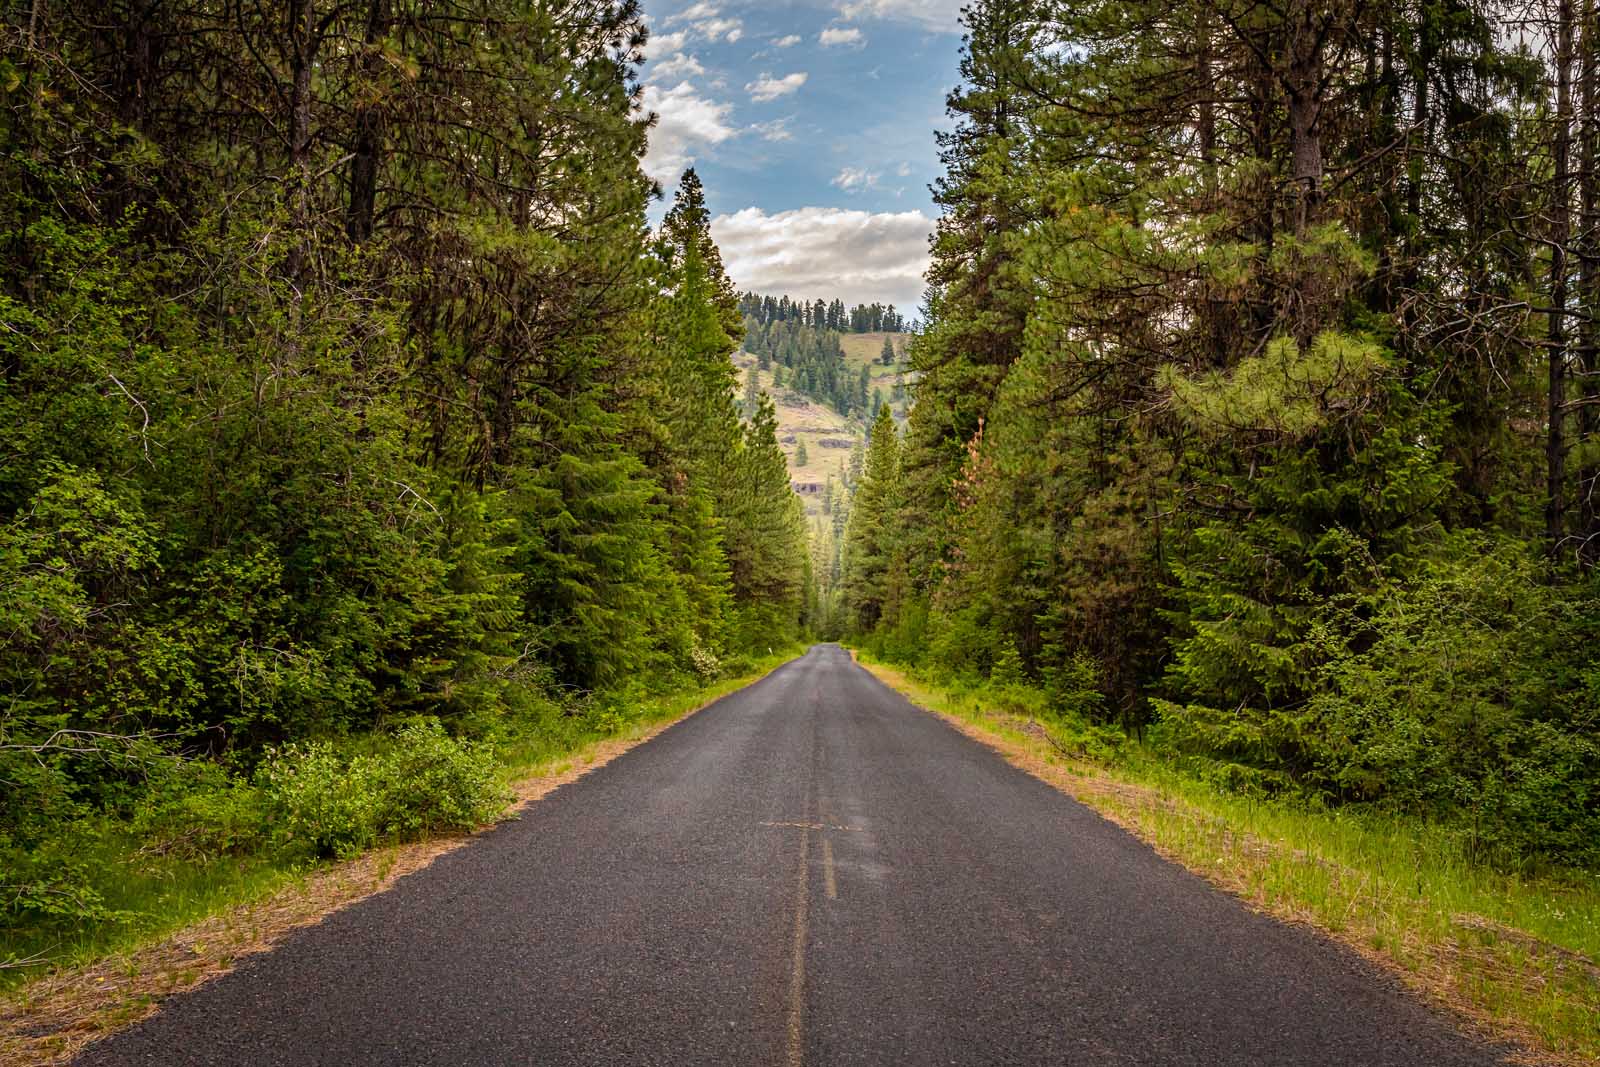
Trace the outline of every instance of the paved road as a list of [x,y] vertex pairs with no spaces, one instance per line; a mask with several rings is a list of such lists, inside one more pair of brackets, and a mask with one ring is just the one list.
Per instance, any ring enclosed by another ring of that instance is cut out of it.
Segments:
[[724,1064],[1418,1065],[1451,1067],[1500,1063],[1354,955],[1306,931],[1265,920],[882,686],[834,646],[824,646],[538,802],[523,816],[190,994],[172,999],[156,1017],[85,1052],[81,1064],[255,1065]]

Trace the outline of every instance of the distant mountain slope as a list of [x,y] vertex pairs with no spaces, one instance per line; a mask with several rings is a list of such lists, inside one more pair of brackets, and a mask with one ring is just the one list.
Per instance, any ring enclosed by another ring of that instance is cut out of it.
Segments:
[[[751,373],[757,374],[758,389],[773,396],[778,418],[779,442],[789,464],[791,479],[805,500],[808,516],[821,514],[822,498],[829,477],[841,486],[853,446],[864,442],[874,397],[889,404],[897,422],[903,425],[909,408],[909,371],[904,368],[904,353],[909,334],[874,332],[839,335],[846,369],[853,379],[865,367],[868,371],[868,406],[843,414],[832,405],[788,387],[789,368],[784,368],[785,386],[774,387],[776,363],[760,370],[757,357],[742,350],[733,356],[739,375],[740,396],[745,395]],[[895,366],[883,365],[881,359],[885,338],[891,338],[898,358]],[[800,464],[802,443],[805,462]]]
[[[739,372],[739,383],[742,395],[751,374],[757,375],[758,388],[773,397],[777,414],[779,443],[789,464],[791,479],[804,498],[808,515],[820,515],[823,491],[830,476],[838,483],[842,483],[852,448],[864,438],[864,428],[860,420],[842,415],[831,407],[786,387],[773,388],[773,370],[760,371],[755,357],[742,351],[733,357]],[[803,443],[806,461],[803,465],[797,461]]]

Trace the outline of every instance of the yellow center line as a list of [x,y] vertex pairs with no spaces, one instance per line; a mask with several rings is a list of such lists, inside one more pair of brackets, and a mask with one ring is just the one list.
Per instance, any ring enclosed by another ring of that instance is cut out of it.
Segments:
[[804,1042],[803,1019],[805,996],[805,962],[808,916],[809,876],[808,859],[810,830],[808,826],[801,835],[798,882],[796,897],[787,1036],[787,1062],[790,1067],[802,1067],[804,1060]]
[[837,886],[832,848],[830,839],[824,838],[822,844],[825,893],[829,900],[837,899]]

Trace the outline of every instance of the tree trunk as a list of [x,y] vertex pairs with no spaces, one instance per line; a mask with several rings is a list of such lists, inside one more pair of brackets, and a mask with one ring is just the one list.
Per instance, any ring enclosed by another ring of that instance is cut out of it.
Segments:
[[[1600,179],[1596,171],[1600,134],[1596,80],[1597,20],[1594,0],[1582,0],[1579,69],[1580,144],[1579,205],[1579,299],[1581,310],[1578,326],[1578,350],[1581,375],[1577,438],[1587,448],[1593,440],[1600,414],[1595,408],[1600,402],[1600,364],[1600,322],[1596,318],[1600,303]],[[1600,557],[1600,511],[1595,500],[1600,469],[1586,451],[1578,482],[1580,509],[1580,562],[1591,567]]]
[[349,175],[350,187],[346,224],[347,235],[353,243],[361,243],[371,236],[374,224],[377,180],[383,132],[384,111],[376,83],[381,66],[379,45],[387,31],[388,0],[371,0],[363,40],[363,51],[358,67],[352,155]]
[[1323,167],[1320,115],[1322,100],[1322,47],[1311,0],[1294,0],[1289,6],[1289,61],[1282,80],[1286,91],[1290,139],[1290,163],[1294,197],[1291,209],[1292,232],[1302,238],[1315,217],[1320,196]]
[[1549,551],[1553,554],[1559,549],[1565,529],[1564,495],[1566,448],[1564,424],[1566,402],[1568,267],[1567,263],[1571,224],[1572,177],[1570,162],[1572,115],[1571,81],[1574,39],[1574,0],[1559,0],[1555,63],[1557,88],[1550,217],[1551,275],[1549,323],[1548,328],[1548,407],[1546,453],[1546,538]]
[[311,153],[312,77],[316,56],[316,25],[314,0],[289,0],[286,13],[291,77],[289,108],[289,180],[291,184],[289,200],[290,220],[295,242],[286,265],[289,277],[297,283],[303,279],[309,259],[308,236],[311,225]]

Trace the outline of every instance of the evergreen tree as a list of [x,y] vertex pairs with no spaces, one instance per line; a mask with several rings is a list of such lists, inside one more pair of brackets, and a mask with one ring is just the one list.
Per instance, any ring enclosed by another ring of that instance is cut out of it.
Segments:
[[[1591,256],[1600,186],[1594,23],[1569,5],[1555,10],[1533,66],[1505,48],[1503,13],[1483,4],[1436,10],[1297,6],[1242,18],[1209,5],[1041,4],[1031,0],[980,0],[965,11],[969,33],[936,195],[941,207],[922,329],[908,345],[915,384],[890,523],[873,523],[870,469],[853,504],[845,588],[870,641],[936,658],[939,670],[1037,679],[1078,712],[1134,729],[1159,718],[1164,742],[1221,780],[1328,801],[1379,800],[1448,820],[1495,807],[1520,849],[1567,857],[1592,817],[1565,811],[1556,830],[1513,815],[1552,780],[1587,796],[1593,780],[1543,740],[1553,728],[1600,752],[1582,697],[1528,701],[1512,692],[1533,670],[1521,641],[1501,641],[1480,663],[1497,681],[1469,695],[1421,649],[1475,642],[1483,612],[1544,619],[1529,583],[1530,547],[1564,547],[1571,572],[1544,570],[1557,602],[1585,587],[1598,509],[1580,503],[1596,476],[1592,298],[1600,289]],[[1528,775],[1509,783],[1490,751],[1515,752]],[[1507,315],[1521,294],[1540,293],[1540,316]],[[1509,594],[1493,609],[1476,592],[1501,582]],[[1539,256],[1527,255],[1528,220],[1538,219]],[[1531,154],[1538,176],[1525,180],[1514,161]],[[1441,614],[1405,615],[1425,602],[1451,606]],[[851,314],[857,330],[877,315],[864,305]]]
[[899,479],[898,439],[891,413],[887,407],[879,409],[873,428],[862,478],[852,500],[844,542],[842,588],[847,613],[854,627],[868,632],[882,620],[888,604],[890,572],[895,551],[897,494]]
[[[436,720],[443,739],[554,729],[561,745],[594,727],[587,696],[670,687],[706,660],[694,651],[767,647],[799,627],[808,554],[767,404],[742,425],[731,357],[743,320],[710,233],[703,191],[691,172],[654,241],[645,222],[654,183],[639,169],[649,130],[636,109],[643,18],[633,0],[547,6],[488,2],[438,18],[392,4],[178,5],[35,9],[27,27],[0,19],[9,106],[0,120],[0,425],[0,735],[0,860],[10,889],[29,893],[88,815],[113,820],[181,800],[186,781],[211,789],[287,743],[340,738],[419,718]],[[50,747],[61,729],[105,741],[107,758]],[[146,777],[121,758],[132,744],[164,773]]]
[[664,218],[662,226],[663,236],[680,256],[692,248],[699,257],[709,281],[712,301],[718,310],[720,326],[736,345],[743,337],[743,327],[738,295],[724,269],[719,250],[710,236],[710,214],[705,202],[704,188],[692,166],[682,174],[672,207]]
[[787,461],[778,444],[776,413],[770,397],[762,394],[755,417],[745,426],[742,445],[727,464],[728,476],[725,493],[727,521],[727,548],[737,614],[736,633],[747,647],[795,634],[805,589],[806,537],[803,506],[791,487]]
[[759,370],[753,369],[746,374],[742,414],[746,420],[753,418],[758,405],[759,396],[761,392],[760,385]]

